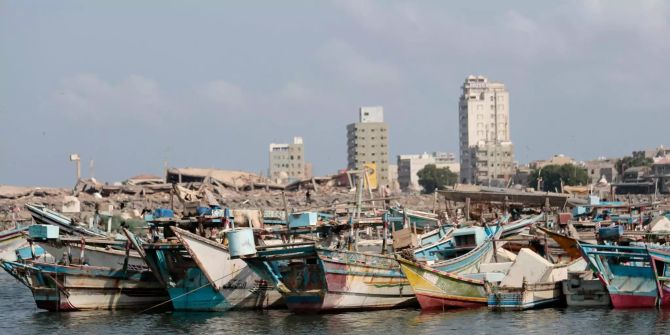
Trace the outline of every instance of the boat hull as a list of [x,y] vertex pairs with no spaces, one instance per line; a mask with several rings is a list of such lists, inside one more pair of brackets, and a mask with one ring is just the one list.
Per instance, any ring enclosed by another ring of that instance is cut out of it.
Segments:
[[403,259],[398,259],[402,270],[407,277],[415,293],[422,310],[443,310],[451,308],[465,308],[482,307],[487,305],[487,295],[484,281],[471,279],[460,276],[456,274],[447,273],[416,264]]
[[618,309],[641,308],[646,308],[655,307],[657,303],[657,299],[655,295],[651,296],[647,295],[626,294],[622,293],[610,293],[610,296],[613,307]]
[[[401,271],[397,262],[390,256],[336,250],[321,248],[306,248],[311,249],[292,258],[273,261],[270,257],[258,257],[245,260],[263,278],[273,281],[283,296],[288,308],[296,313],[324,313],[349,310],[367,310],[401,308],[417,306],[416,298],[407,279]],[[293,253],[290,249],[287,253]]]
[[[84,254],[85,263],[92,266],[99,266],[117,268],[122,268],[126,260],[126,251],[122,250],[108,249],[89,245],[85,245]],[[43,248],[45,251],[56,259],[60,259],[64,253],[68,253],[68,247],[65,245],[60,245],[50,242],[36,242],[36,244]],[[149,269],[145,262],[135,250],[130,250],[127,267],[130,269],[140,271]],[[79,263],[79,246],[73,243],[70,249],[70,253],[73,257],[73,262]]]
[[227,249],[219,243],[201,237],[187,231],[176,228],[175,232],[189,256],[184,257],[180,249],[155,249],[149,245],[144,248],[146,260],[154,272],[159,274],[160,279],[167,286],[174,310],[187,311],[202,311],[221,312],[231,310],[280,308],[284,308],[281,294],[249,268],[243,260],[231,258]]
[[107,268],[80,266],[66,266],[34,262],[20,263],[2,261],[2,266],[5,270],[24,284],[31,290],[38,308],[53,311],[104,310],[133,309],[143,309],[165,304],[169,299],[167,292],[155,279],[150,272],[141,272],[116,270]]
[[169,299],[165,291],[161,288],[150,289],[146,288],[128,288],[121,290],[109,288],[93,288],[79,289],[68,287],[65,292],[55,288],[37,288],[33,289],[33,296],[38,308],[49,311],[58,312],[92,310],[130,310],[147,309],[165,302]]
[[553,306],[562,304],[563,300],[562,290],[560,281],[555,283],[548,283],[530,284],[526,285],[522,288],[511,288],[497,287],[494,292],[489,293],[488,300],[488,305],[491,309],[500,311],[511,310],[523,310],[540,308]]
[[566,298],[566,304],[569,306],[607,306],[611,304],[610,296],[605,287],[599,279],[569,279],[562,282],[562,286],[563,292]]
[[594,272],[606,288],[610,296],[613,308],[647,308],[659,305],[659,297],[663,294],[659,290],[660,286],[652,264],[652,258],[646,246],[617,246],[580,244],[580,250]]
[[327,291],[325,293],[321,310],[339,309],[379,309],[408,307],[416,304],[416,299],[411,286],[393,258],[378,255],[320,249],[316,249],[325,275]]
[[238,277],[224,288],[216,289],[210,284],[200,270],[196,268],[190,268],[186,278],[180,281],[180,285],[168,288],[168,292],[172,301],[173,309],[181,311],[224,312],[233,309],[239,310],[258,309],[285,308],[281,294],[251,271]]

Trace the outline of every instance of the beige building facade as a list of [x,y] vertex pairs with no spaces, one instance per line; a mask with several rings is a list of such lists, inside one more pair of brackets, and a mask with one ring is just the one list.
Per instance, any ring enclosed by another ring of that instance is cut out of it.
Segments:
[[558,154],[547,160],[539,160],[529,163],[530,168],[537,170],[549,165],[562,165],[569,164],[573,165],[577,164],[575,160],[568,156],[562,154]]
[[503,83],[489,81],[485,76],[467,76],[462,86],[462,93],[459,100],[459,134],[460,178],[462,183],[500,185],[506,184],[514,174],[515,170],[513,146],[510,137],[509,108],[509,93]]
[[359,122],[354,123],[347,125],[347,146],[348,170],[361,169],[367,164],[374,164],[376,168],[377,184],[381,186],[389,185],[389,164],[388,141],[388,124],[384,122],[383,113],[383,107],[379,106],[373,107],[361,107],[359,110]]
[[606,181],[610,183],[618,181],[619,177],[618,172],[616,168],[616,159],[610,159],[602,157],[597,159],[584,162],[584,168],[586,168],[590,183],[593,184],[597,183],[604,177]]
[[270,179],[280,184],[285,184],[297,180],[304,179],[306,170],[304,154],[304,145],[302,137],[293,137],[293,143],[287,144],[281,144],[271,143],[269,147],[269,167],[268,174]]

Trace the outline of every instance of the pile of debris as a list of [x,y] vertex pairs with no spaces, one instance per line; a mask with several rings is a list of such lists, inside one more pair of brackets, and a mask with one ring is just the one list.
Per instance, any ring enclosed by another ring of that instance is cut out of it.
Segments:
[[[79,180],[73,189],[57,188],[37,188],[0,186],[0,221],[9,221],[18,214],[10,215],[15,208],[22,208],[28,203],[39,203],[78,219],[84,220],[97,211],[107,211],[111,208],[114,212],[132,217],[140,217],[143,211],[159,208],[173,208],[175,212],[181,213],[197,206],[217,206],[236,209],[285,210],[297,211],[308,210],[326,210],[347,205],[354,205],[356,196],[351,176],[345,172],[331,176],[317,177],[295,181],[287,185],[277,185],[265,178],[246,172],[190,168],[178,169],[168,169],[165,179],[150,175],[141,175],[133,177],[121,183],[102,183],[92,178]],[[416,209],[432,210],[437,205],[433,195],[413,195],[399,194],[393,197],[393,205],[407,206]],[[30,219],[30,215],[25,211],[19,211],[18,219]],[[365,205],[383,207],[383,201],[377,201]],[[377,193],[365,195],[378,197]]]

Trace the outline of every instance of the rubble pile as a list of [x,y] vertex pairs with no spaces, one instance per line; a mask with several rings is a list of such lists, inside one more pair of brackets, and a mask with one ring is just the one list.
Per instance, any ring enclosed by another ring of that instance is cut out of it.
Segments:
[[[28,203],[42,204],[83,221],[92,216],[95,211],[109,211],[110,207],[115,214],[131,217],[141,217],[142,211],[160,208],[174,208],[175,212],[182,213],[189,206],[216,206],[239,209],[280,210],[300,211],[307,210],[329,210],[336,206],[354,205],[356,195],[354,189],[323,180],[315,181],[316,187],[310,181],[291,184],[290,187],[234,187],[211,178],[203,181],[184,182],[175,184],[155,181],[145,183],[137,181],[111,185],[100,183],[93,179],[80,180],[73,189],[59,188],[52,188],[0,186],[0,222],[8,223],[14,221],[30,220],[30,213],[22,208]],[[418,195],[398,194],[392,195],[391,203],[419,210],[432,210],[435,205],[434,195]],[[383,207],[384,200],[366,201],[362,206]],[[370,200],[371,192],[365,192],[365,198]],[[378,198],[382,197],[375,191],[371,197]],[[306,194],[309,190],[309,200]]]

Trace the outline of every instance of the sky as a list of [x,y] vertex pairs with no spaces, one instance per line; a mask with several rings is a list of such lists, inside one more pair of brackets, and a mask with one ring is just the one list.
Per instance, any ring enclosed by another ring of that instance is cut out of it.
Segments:
[[521,163],[562,153],[583,160],[604,156],[624,156],[634,150],[670,144],[670,37],[670,2],[662,1],[363,1],[54,1],[0,0],[0,184],[71,187],[75,180],[75,165],[67,157],[76,151],[82,158],[83,177],[89,177],[89,160],[93,160],[96,179],[111,182],[146,173],[162,175],[166,164],[176,167],[211,167],[267,173],[269,143],[289,143],[295,135],[304,137],[306,159],[312,162],[316,175],[325,175],[346,167],[346,124],[357,121],[359,106],[382,105],[388,125],[391,163],[397,155],[437,151],[458,152],[458,99],[463,81],[471,73],[504,83],[510,94],[510,124],[516,159]]

